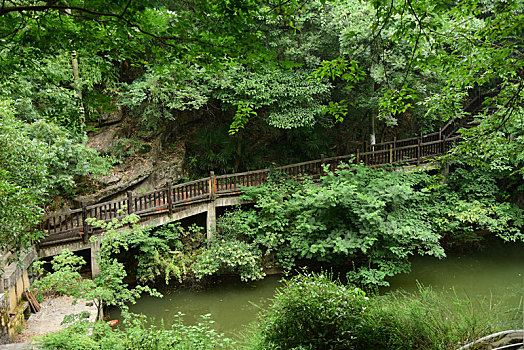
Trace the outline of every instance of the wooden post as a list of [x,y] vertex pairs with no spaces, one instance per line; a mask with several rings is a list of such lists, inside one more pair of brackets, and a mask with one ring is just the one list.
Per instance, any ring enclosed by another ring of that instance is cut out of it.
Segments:
[[127,191],[128,212],[128,214],[132,214],[134,212],[134,208],[133,197],[132,191]]
[[421,138],[418,139],[417,152],[417,165],[420,165],[421,155]]
[[320,175],[324,175],[324,167],[325,163],[324,154],[321,154],[320,156],[321,164],[320,171]]
[[215,200],[216,194],[216,181],[214,171],[210,171],[209,189],[210,193],[210,198],[213,202]]
[[89,228],[89,226],[87,222],[86,223],[87,215],[87,206],[85,202],[82,202],[82,212],[83,232],[83,242],[86,243],[88,242],[89,236],[88,232]]
[[389,146],[389,163],[392,164],[393,164],[393,147],[391,143]]
[[169,216],[172,216],[173,212],[173,204],[172,187],[170,183],[168,183],[167,188],[167,196],[168,208]]
[[359,148],[357,148],[356,153],[356,158],[357,156],[356,161],[358,165],[360,162],[360,155]]
[[206,231],[207,235],[208,245],[211,244],[212,238],[213,240],[213,235],[216,231],[216,205],[215,201],[216,195],[216,181],[214,171],[210,171],[209,188],[209,192],[210,202],[208,202],[207,214],[206,223]]
[[440,127],[439,130],[439,140],[442,140],[442,127]]
[[396,148],[397,137],[395,135],[393,142],[393,148]]

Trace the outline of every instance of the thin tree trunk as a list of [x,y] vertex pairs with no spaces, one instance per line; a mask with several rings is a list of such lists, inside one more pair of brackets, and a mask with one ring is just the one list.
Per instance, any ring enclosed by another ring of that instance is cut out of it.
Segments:
[[79,69],[78,64],[77,55],[76,51],[72,51],[72,59],[71,61],[73,73],[75,89],[77,95],[81,102],[82,110],[80,117],[80,118],[82,129],[85,129],[85,107],[83,101],[83,96],[82,91],[80,87],[79,80],[80,79],[79,74]]

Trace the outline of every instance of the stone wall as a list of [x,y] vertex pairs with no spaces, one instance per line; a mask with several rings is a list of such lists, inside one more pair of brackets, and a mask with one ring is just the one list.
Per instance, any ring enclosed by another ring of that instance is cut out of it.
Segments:
[[24,327],[26,312],[28,312],[28,302],[23,300],[23,292],[30,288],[30,281],[28,273],[28,269],[36,257],[36,252],[33,248],[31,251],[23,255],[19,261],[14,261],[4,266],[1,276],[0,281],[2,293],[0,295],[0,345],[14,340],[19,331]]
[[0,294],[0,344],[5,344],[9,339],[8,331],[9,317],[9,313],[8,306],[5,294]]

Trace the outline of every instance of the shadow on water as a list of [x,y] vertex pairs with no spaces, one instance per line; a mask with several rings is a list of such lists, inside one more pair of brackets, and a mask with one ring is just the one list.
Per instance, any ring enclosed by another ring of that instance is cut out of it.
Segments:
[[452,293],[460,297],[477,298],[490,298],[518,303],[523,296],[524,288],[524,243],[503,243],[499,241],[492,241],[481,250],[464,254],[449,254],[446,258],[441,260],[431,257],[415,257],[412,261],[412,269],[410,273],[398,275],[389,280],[392,290],[401,289],[410,292],[416,291],[419,284],[426,286],[431,286],[433,290]]
[[[195,324],[201,321],[200,315],[211,314],[211,318],[214,322],[214,328],[218,331],[230,336],[241,331],[250,324],[256,321],[260,309],[267,307],[276,290],[280,286],[282,277],[278,275],[271,275],[260,281],[246,283],[241,281],[238,277],[226,277],[201,291],[196,291],[187,289],[177,290],[161,290],[164,298],[158,298],[147,296],[141,297],[137,304],[129,306],[132,313],[140,313],[155,318],[154,323],[160,326],[162,319],[167,328],[177,320],[178,311],[183,313],[184,324]],[[118,310],[109,310],[111,318],[120,318]]]
[[[462,254],[449,254],[447,258],[441,260],[431,257],[416,257],[412,259],[412,273],[399,275],[388,280],[392,286],[380,290],[381,294],[396,290],[403,290],[409,292],[418,292],[419,285],[428,286],[440,294],[472,300],[486,300],[505,304],[517,308],[522,300],[524,289],[524,244],[494,242],[486,246],[484,250]],[[161,319],[168,328],[177,318],[178,311],[185,315],[183,319],[185,324],[195,324],[201,321],[200,315],[210,314],[216,330],[230,336],[241,332],[250,324],[256,321],[260,309],[267,308],[277,288],[281,286],[281,276],[276,275],[267,277],[261,281],[246,283],[235,277],[226,277],[202,291],[197,291],[186,289],[160,291],[165,295],[162,299],[144,296],[134,305],[129,306],[131,312],[144,314],[155,319],[154,324],[161,325]],[[118,310],[110,310],[110,317],[119,318]]]

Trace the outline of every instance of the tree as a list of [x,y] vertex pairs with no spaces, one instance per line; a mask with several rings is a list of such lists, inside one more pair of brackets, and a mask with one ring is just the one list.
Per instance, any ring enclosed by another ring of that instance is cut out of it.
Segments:
[[[460,1],[451,5],[445,1],[405,0],[377,0],[369,2],[361,2],[364,9],[360,12],[350,11],[355,6],[353,1],[336,1],[336,6],[346,10],[347,17],[343,24],[348,26],[344,36],[344,57],[360,60],[360,52],[372,52],[378,48],[376,65],[369,72],[374,77],[380,76],[385,83],[379,99],[378,117],[394,122],[410,115],[418,105],[424,109],[426,119],[445,121],[463,118],[475,113],[482,126],[471,130],[465,147],[479,152],[508,124],[505,135],[509,136],[515,129],[512,121],[521,120],[522,115],[519,109],[523,101],[524,52],[522,52],[524,27],[524,3],[520,1]],[[355,30],[350,21],[364,11],[369,15],[361,20],[369,25],[363,30]],[[427,87],[440,81],[441,85],[426,96],[420,94],[420,84],[428,80]],[[399,46],[405,47],[404,52],[393,60],[390,52]],[[520,136],[518,132],[509,138],[514,140]]]
[[0,234],[0,251],[17,251],[28,247],[44,236],[37,228],[49,198],[59,192],[66,193],[72,191],[75,183],[74,178],[81,175],[104,173],[111,164],[108,159],[100,157],[94,150],[85,148],[85,138],[71,139],[69,133],[64,128],[42,121],[29,124],[24,123],[15,117],[13,107],[6,101],[0,100]]
[[44,197],[49,185],[45,161],[45,146],[40,142],[29,137],[27,129],[23,123],[16,120],[10,107],[6,102],[0,100],[0,232],[0,251],[6,252],[12,250],[17,253],[21,249],[29,247],[32,243],[40,238],[41,234],[32,228],[38,223],[43,210],[41,206],[44,202]]

